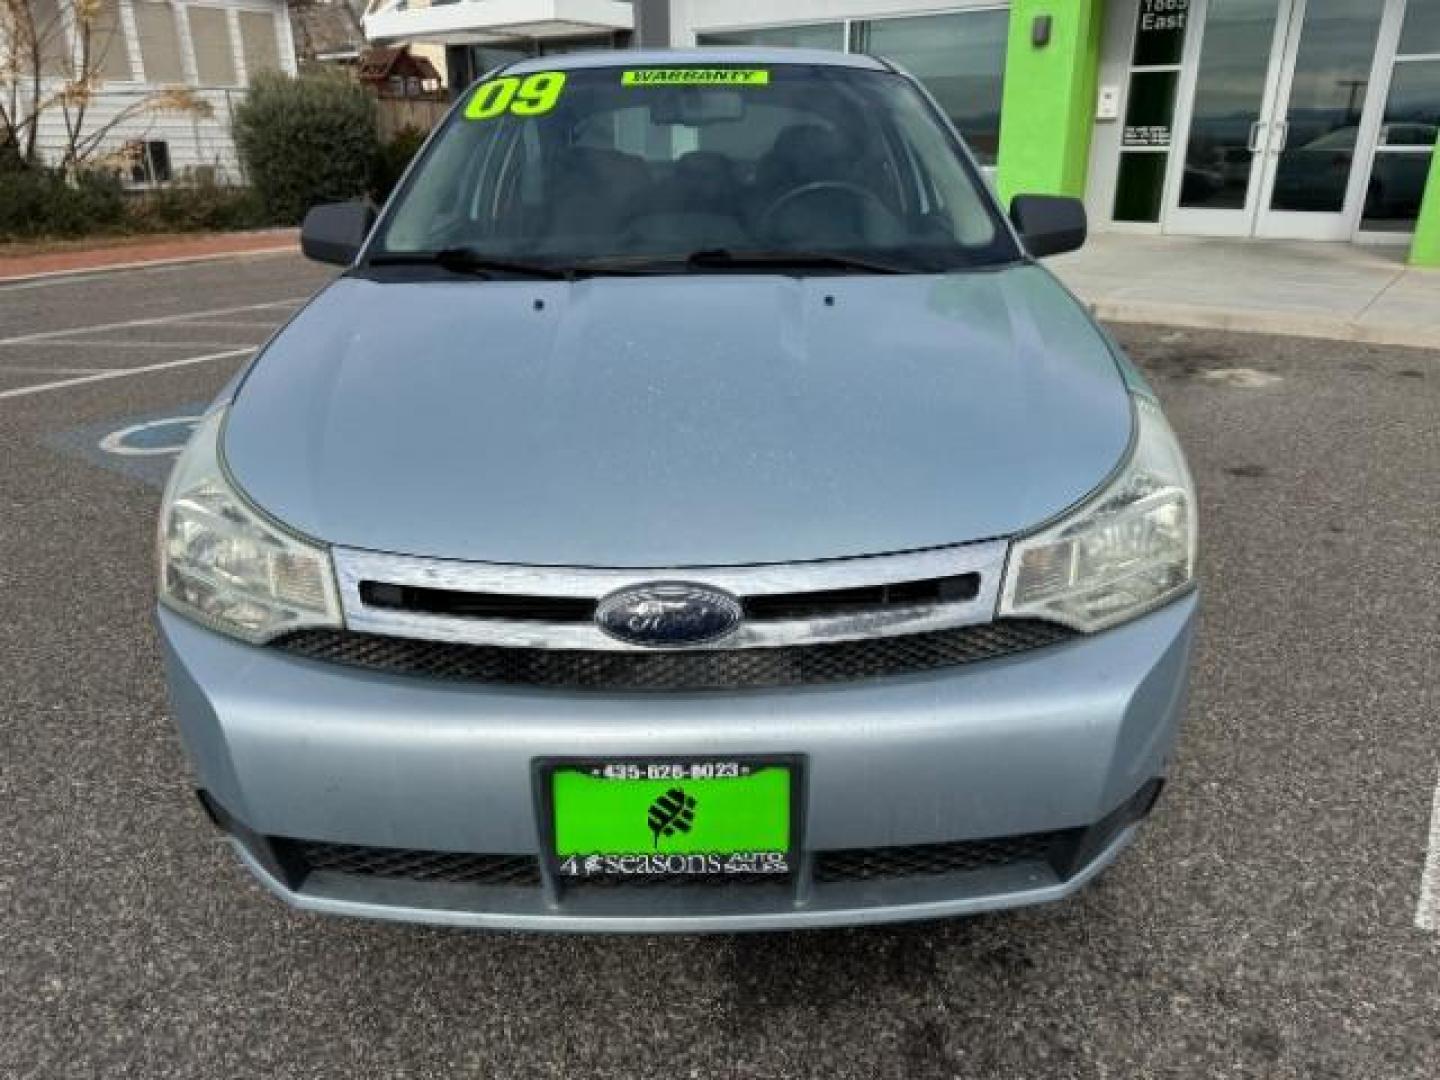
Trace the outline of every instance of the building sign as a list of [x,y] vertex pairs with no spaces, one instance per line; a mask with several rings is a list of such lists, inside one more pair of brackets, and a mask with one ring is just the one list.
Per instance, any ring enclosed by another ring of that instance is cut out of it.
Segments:
[[1135,66],[1157,66],[1178,64],[1182,61],[1184,42],[1189,18],[1190,0],[1141,0],[1138,12],[1134,60]]
[[1171,144],[1171,128],[1165,125],[1126,125],[1123,135],[1124,147],[1168,148]]

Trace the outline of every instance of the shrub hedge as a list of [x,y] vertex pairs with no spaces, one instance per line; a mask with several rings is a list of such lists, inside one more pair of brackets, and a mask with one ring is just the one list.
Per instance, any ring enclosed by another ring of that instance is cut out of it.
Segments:
[[308,74],[297,77],[276,73],[259,75],[235,113],[234,136],[247,176],[269,218],[277,223],[298,224],[311,205],[354,198],[369,193],[378,154],[375,101],[364,89],[343,74]]
[[38,168],[0,170],[0,238],[27,239],[45,236],[75,237],[91,233],[123,231],[126,214],[125,199],[118,179],[107,173],[84,173],[71,182],[57,171]]
[[132,199],[127,208],[130,229],[142,232],[226,231],[259,228],[273,224],[258,194],[251,188],[221,186],[212,182],[163,188]]
[[166,232],[219,231],[258,228],[273,224],[256,193],[249,189],[205,183],[178,185],[140,194],[125,194],[115,174],[101,171],[81,173],[72,180],[49,168],[32,167],[18,170],[0,170],[0,241]]

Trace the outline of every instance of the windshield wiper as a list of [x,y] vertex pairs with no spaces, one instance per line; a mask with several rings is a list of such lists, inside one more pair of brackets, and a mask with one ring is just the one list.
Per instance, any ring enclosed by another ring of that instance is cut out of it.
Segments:
[[644,276],[706,269],[811,270],[891,275],[940,272],[928,267],[896,263],[860,256],[814,251],[705,249],[687,255],[626,257],[588,260],[568,265],[535,263],[489,255],[471,247],[455,247],[433,252],[402,252],[377,254],[368,261],[375,266],[415,265],[437,265],[452,272],[490,276],[498,274],[571,281],[593,276]]
[[878,274],[926,273],[923,268],[858,256],[835,253],[811,251],[768,250],[758,251],[717,248],[694,252],[685,258],[685,265],[692,268],[755,268],[759,269],[832,270]]
[[660,274],[681,274],[698,270],[723,269],[784,271],[825,270],[856,273],[885,274],[930,273],[931,269],[836,253],[777,250],[737,250],[718,248],[697,251],[687,254],[632,256],[588,260],[574,264],[570,269],[576,277],[605,276],[648,276]]
[[369,259],[371,265],[383,266],[406,265],[437,265],[452,272],[490,276],[497,274],[508,274],[522,277],[561,280],[567,280],[573,277],[572,269],[488,255],[476,249],[467,247],[454,247],[432,252],[381,253]]

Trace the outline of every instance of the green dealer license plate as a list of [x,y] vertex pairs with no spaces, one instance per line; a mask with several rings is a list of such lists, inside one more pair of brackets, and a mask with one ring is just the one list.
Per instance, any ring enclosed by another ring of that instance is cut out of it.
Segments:
[[683,876],[704,877],[786,875],[792,867],[795,764],[770,761],[709,760],[657,762],[615,761],[554,764],[547,770],[557,870],[563,878]]

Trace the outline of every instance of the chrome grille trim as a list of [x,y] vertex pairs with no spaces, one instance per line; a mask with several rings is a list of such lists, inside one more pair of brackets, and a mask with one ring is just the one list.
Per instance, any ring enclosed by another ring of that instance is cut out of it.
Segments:
[[806,563],[741,567],[625,569],[526,567],[387,555],[342,548],[333,551],[346,626],[356,632],[441,642],[520,648],[621,652],[655,652],[608,636],[593,623],[560,623],[458,617],[407,612],[368,606],[360,598],[362,581],[451,591],[599,600],[619,590],[660,581],[678,581],[720,589],[740,599],[891,584],[978,573],[981,586],[975,599],[806,619],[747,622],[724,639],[691,649],[724,651],[815,644],[924,633],[990,622],[995,614],[1008,543],[996,541],[907,554]]

